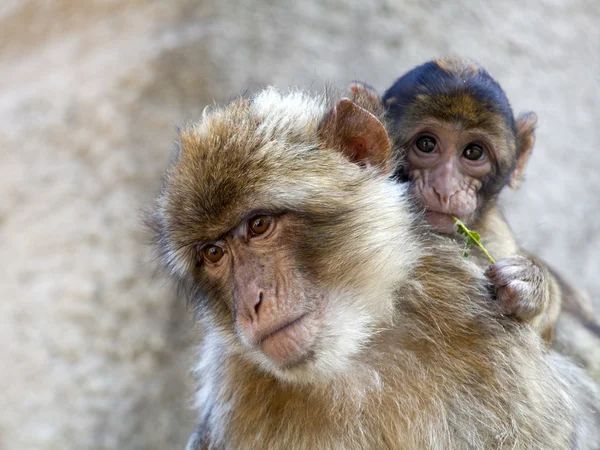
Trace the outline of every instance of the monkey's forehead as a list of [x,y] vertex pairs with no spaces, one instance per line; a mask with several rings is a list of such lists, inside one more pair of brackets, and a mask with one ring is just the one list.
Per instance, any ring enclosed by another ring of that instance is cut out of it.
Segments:
[[412,101],[411,106],[405,113],[406,119],[414,121],[431,118],[450,123],[459,123],[464,129],[485,129],[496,136],[503,137],[508,134],[514,134],[510,122],[500,110],[494,106],[493,101],[479,98],[468,91],[457,91],[446,93],[418,93]]
[[499,106],[493,97],[479,95],[467,89],[449,89],[445,91],[434,92],[417,89],[412,97],[403,99],[387,98],[388,118],[399,123],[411,121],[413,122],[426,120],[431,118],[450,123],[460,123],[465,129],[486,129],[498,136],[502,136],[506,134],[515,135],[514,121],[512,111],[508,112]]
[[194,240],[213,240],[229,230],[250,211],[265,212],[281,210],[311,210],[314,214],[318,208],[331,208],[336,198],[345,198],[363,178],[358,168],[344,160],[337,152],[327,149],[317,135],[318,125],[324,115],[325,108],[322,100],[295,93],[283,96],[268,90],[252,99],[238,100],[224,108],[205,113],[202,122],[184,129],[180,135],[180,146],[165,179],[161,204],[161,214],[171,230],[180,230],[183,236],[193,227]]

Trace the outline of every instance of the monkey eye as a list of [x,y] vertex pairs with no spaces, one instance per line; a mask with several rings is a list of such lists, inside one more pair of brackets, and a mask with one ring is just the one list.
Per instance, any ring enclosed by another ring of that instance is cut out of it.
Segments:
[[268,231],[273,221],[273,218],[269,216],[258,216],[251,219],[248,226],[250,231],[253,236],[261,235]]
[[221,260],[224,254],[224,251],[222,247],[215,245],[210,245],[205,247],[202,251],[203,257],[207,262],[212,263],[216,263]]
[[436,141],[433,137],[427,136],[423,136],[416,140],[416,145],[419,150],[425,153],[430,153],[434,151],[436,146]]
[[463,155],[466,159],[474,161],[478,160],[482,158],[484,154],[484,151],[482,147],[478,145],[474,144],[470,144],[463,150]]

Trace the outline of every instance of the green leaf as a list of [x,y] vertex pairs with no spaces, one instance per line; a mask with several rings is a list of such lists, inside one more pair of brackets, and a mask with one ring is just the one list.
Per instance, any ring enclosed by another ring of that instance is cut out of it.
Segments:
[[457,218],[452,216],[455,222],[457,229],[456,228],[457,233],[461,235],[466,236],[465,242],[465,246],[463,250],[462,257],[467,258],[469,254],[469,250],[472,245],[478,245],[492,263],[492,264],[496,262],[481,243],[481,237],[479,233],[475,231],[469,230],[464,223]]

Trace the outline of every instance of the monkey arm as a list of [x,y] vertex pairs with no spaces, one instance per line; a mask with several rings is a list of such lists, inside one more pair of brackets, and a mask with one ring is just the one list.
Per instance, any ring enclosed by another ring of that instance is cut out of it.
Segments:
[[538,280],[538,288],[536,291],[539,297],[539,313],[532,320],[532,325],[540,334],[547,346],[551,346],[554,338],[554,331],[564,300],[564,296],[560,284],[547,265],[532,255],[528,255],[540,272],[540,277]]
[[[548,346],[552,345],[555,349],[560,348],[560,353],[574,355],[587,366],[598,366],[594,354],[581,348],[581,343],[574,337],[584,328],[589,332],[590,346],[595,347],[600,340],[600,323],[594,313],[590,299],[575,287],[569,283],[545,262],[520,248],[506,220],[496,206],[491,206],[481,220],[474,227],[484,238],[485,246],[497,260],[496,264],[489,267],[487,273],[496,288],[497,298],[508,314],[531,324]],[[488,261],[478,249],[474,249],[472,257],[483,268],[488,266]],[[555,342],[555,327],[561,328],[556,334],[561,336],[560,343]],[[560,321],[559,317],[567,316],[568,320]]]

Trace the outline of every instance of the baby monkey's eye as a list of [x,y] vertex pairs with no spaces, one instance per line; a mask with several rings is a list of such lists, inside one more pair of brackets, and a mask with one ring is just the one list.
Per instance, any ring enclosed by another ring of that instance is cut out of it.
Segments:
[[249,229],[252,235],[254,236],[263,234],[268,231],[273,221],[273,218],[269,216],[259,216],[252,218],[249,222]]
[[418,138],[416,142],[416,145],[419,150],[425,153],[430,153],[434,151],[436,146],[436,141],[433,137],[427,136],[423,136],[419,138]]
[[482,158],[484,154],[484,152],[483,148],[478,145],[474,144],[470,144],[463,150],[463,155],[466,159],[474,161]]
[[216,263],[224,256],[224,251],[222,247],[214,245],[209,245],[202,250],[203,256],[206,261],[210,263]]

